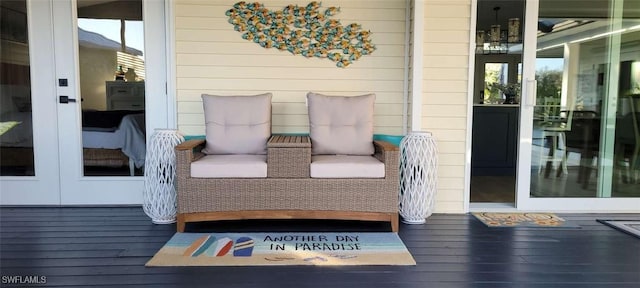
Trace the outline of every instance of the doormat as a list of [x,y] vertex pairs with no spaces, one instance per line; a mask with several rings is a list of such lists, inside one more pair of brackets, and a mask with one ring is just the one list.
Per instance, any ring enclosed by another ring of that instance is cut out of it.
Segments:
[[472,213],[472,215],[489,227],[515,227],[538,228],[581,228],[578,225],[568,222],[552,213],[506,213],[484,212],[477,213]]
[[640,238],[640,220],[609,220],[597,219],[596,221],[611,227],[615,229],[626,233],[636,237]]
[[176,233],[155,255],[145,266],[251,266],[284,265],[416,265],[415,261],[397,234],[388,232],[344,233],[297,233]]

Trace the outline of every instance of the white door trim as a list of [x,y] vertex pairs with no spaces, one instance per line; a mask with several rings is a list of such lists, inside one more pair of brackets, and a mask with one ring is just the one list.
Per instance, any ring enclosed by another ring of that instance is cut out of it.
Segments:
[[411,51],[412,50],[413,63],[411,71],[411,79],[413,79],[411,89],[411,108],[411,131],[421,131],[422,127],[422,102],[423,92],[424,44],[424,25],[425,9],[426,9],[424,0],[414,0],[412,31],[413,35]]
[[531,158],[532,146],[533,124],[532,122],[536,100],[535,64],[536,64],[537,25],[539,2],[538,0],[527,0],[525,7],[525,23],[523,33],[522,76],[519,136],[518,147],[516,179],[516,206],[519,211],[527,206],[527,199],[530,199],[531,167],[532,160]]
[[155,128],[175,128],[175,93],[168,93],[169,89],[169,83],[173,81],[167,81],[167,79],[173,79],[168,64],[172,57],[167,57],[172,54],[168,50],[172,47],[169,35],[168,24],[167,22],[173,22],[173,18],[167,17],[166,10],[170,4],[163,1],[151,0],[143,0],[144,38],[145,36],[145,60],[147,81],[145,81],[145,86],[146,135],[148,141]]
[[166,77],[167,81],[166,90],[168,103],[167,106],[167,121],[166,128],[178,129],[177,112],[177,99],[176,90],[177,84],[176,59],[175,20],[175,1],[166,1],[164,9],[166,10],[165,16],[166,44],[167,42],[165,55],[166,59]]
[[475,35],[477,20],[477,12],[478,0],[472,0],[471,7],[470,29],[469,38],[469,52],[468,75],[468,84],[467,117],[466,125],[467,125],[465,141],[465,158],[464,177],[463,212],[466,213],[470,211],[471,192],[471,156],[472,144],[473,110],[475,93],[474,89],[475,69],[476,56],[475,51]]

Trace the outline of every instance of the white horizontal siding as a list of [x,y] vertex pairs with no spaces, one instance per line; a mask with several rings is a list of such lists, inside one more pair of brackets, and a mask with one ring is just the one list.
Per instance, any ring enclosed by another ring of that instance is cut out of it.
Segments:
[[[189,16],[183,17],[175,17],[179,25],[175,29],[212,30],[227,30],[230,26],[226,17],[222,18],[220,17],[216,18],[206,17]],[[393,22],[391,21],[381,22],[373,20],[363,20],[365,19],[358,20],[341,18],[341,22],[344,24],[355,22],[359,24],[375,33],[403,33],[405,29],[405,25],[404,18]],[[339,14],[335,16],[341,15]]]
[[[292,55],[288,52],[277,50],[273,51],[258,46],[254,47],[250,45],[244,45],[247,43],[223,42],[188,41],[184,41],[179,43],[176,47],[177,54],[181,55],[185,54],[189,55],[198,54],[207,55],[211,53],[211,51],[227,51],[231,53],[230,55],[267,55],[288,56]],[[376,52],[366,57],[377,57],[374,55],[379,52],[387,57],[404,57],[404,47],[397,45],[388,45],[380,44],[376,46]],[[234,65],[230,67],[236,67]]]
[[[436,204],[436,209],[437,213],[461,213],[461,211],[464,211],[464,205],[462,201],[437,201]],[[457,190],[442,190],[441,193],[449,193],[453,194],[457,193]]]
[[441,129],[460,129],[461,125],[466,125],[466,117],[431,117],[422,125],[426,130]]
[[462,56],[438,55],[429,55],[427,51],[427,53],[424,57],[425,68],[468,68],[469,64],[468,58],[460,57]]
[[[272,112],[276,114],[282,114],[307,115],[307,107],[303,101],[298,103],[292,102],[287,103],[279,102],[272,102]],[[388,104],[380,103],[375,106],[374,113],[379,116],[397,116],[396,111],[402,108],[400,104]],[[192,114],[197,111],[199,115],[202,109],[203,111],[203,105],[201,101],[185,102],[180,103],[178,106],[178,113],[185,114]]]
[[[197,29],[176,29],[176,41],[195,42],[228,42],[243,41],[243,43],[251,44],[260,49],[267,49],[241,38],[242,34],[233,30],[233,26],[229,24],[226,25],[229,30]],[[404,35],[397,33],[387,33],[373,32],[372,37],[374,40],[376,45],[392,45],[400,41],[404,41]],[[281,52],[281,51],[271,48],[275,52]],[[374,53],[370,56],[380,56]],[[292,54],[283,51],[282,53]],[[295,55],[299,57],[303,58],[305,57]],[[228,51],[232,53],[236,51]]]
[[[224,12],[232,6],[231,2],[200,0],[175,0],[175,53],[179,128],[187,135],[204,135],[202,103],[200,97],[202,93],[225,95],[245,95],[273,92],[272,132],[308,132],[308,119],[306,114],[305,95],[310,91],[334,95],[357,95],[373,92],[377,94],[375,113],[375,133],[400,134],[402,130],[402,121],[405,37],[405,0],[381,1],[322,1],[323,7],[340,6],[342,11],[334,17],[345,23],[357,22],[372,32],[372,42],[379,48],[371,55],[365,56],[345,69],[337,68],[333,62],[325,59],[307,58],[272,49],[266,49],[242,39],[228,22]],[[422,88],[422,128],[432,132],[438,143],[439,159],[439,176],[436,212],[457,213],[464,211],[464,186],[468,83],[470,19],[471,0],[425,0],[424,39],[423,67],[409,67],[423,70]],[[307,5],[308,1],[264,1],[267,8],[279,9],[289,4]]]
[[459,117],[466,118],[466,110],[460,105],[451,104],[447,105],[445,104],[437,105],[431,104],[423,105],[423,118],[428,119],[438,117],[446,117],[444,118],[453,117]]
[[[178,105],[184,102],[202,102],[201,97],[202,93],[216,95],[246,95],[262,93],[265,91],[261,90],[253,90],[252,87],[243,87],[243,89],[233,90],[235,91],[217,90],[197,90],[195,89],[182,91],[183,100],[178,103]],[[285,91],[281,90],[274,94],[272,100],[273,103],[281,102],[288,103],[305,103],[306,94],[309,90],[295,90]],[[381,92],[376,94],[376,106],[379,104],[397,104],[396,94],[393,92]],[[332,94],[339,95],[354,95],[361,94],[351,91],[333,91]]]
[[[405,1],[399,0],[391,0],[387,1],[322,1],[321,11],[331,6],[340,7],[340,12],[331,19],[338,19],[342,22],[348,24],[354,21],[380,21],[382,18],[385,21],[404,21],[405,17]],[[225,12],[231,8],[234,2],[230,1],[211,0],[193,1],[176,0],[175,13],[176,18],[186,17],[220,18],[227,19]],[[266,8],[272,10],[280,10],[290,4],[305,6],[310,2],[296,0],[279,2],[273,1],[262,1]],[[182,27],[177,22],[175,27]],[[209,29],[218,28],[208,26]]]
[[[261,90],[272,92],[282,90],[287,91],[291,90],[298,91],[308,90],[309,91],[318,91],[320,90],[327,91],[327,79],[287,79],[286,82],[277,81],[281,79],[253,79],[249,80],[241,78],[230,79],[228,78],[177,78],[177,90],[202,90],[217,89],[229,91],[234,91],[238,88],[246,86],[261,87]],[[403,81],[383,80],[374,80],[360,81],[337,79],[330,80],[331,87],[341,91],[351,90],[349,91],[375,92],[379,91],[384,92],[391,92],[403,88]]]
[[467,103],[468,94],[464,92],[448,93],[445,95],[448,97],[435,97],[438,96],[442,96],[442,93],[434,92],[427,92],[423,94],[426,98],[424,104],[436,105],[440,104],[445,105],[461,105]]
[[438,178],[438,192],[435,210],[441,213],[459,213],[464,211],[465,156],[466,149],[468,88],[469,44],[471,9],[471,0],[425,0],[424,46],[422,106],[422,128],[433,133],[438,145],[439,157]]
[[[372,55],[364,56],[346,68],[338,68],[331,60],[305,57],[274,49],[266,49],[241,38],[242,34],[234,30],[225,13],[235,2],[215,0],[175,0],[174,5],[176,80],[176,95],[178,107],[178,128],[186,134],[204,135],[203,112],[200,95],[204,93],[222,95],[248,95],[269,92],[273,93],[272,128],[273,133],[294,132],[308,132],[308,120],[305,99],[306,93],[310,91],[331,95],[353,96],[369,93],[376,93],[374,133],[401,135],[404,80],[405,14],[405,0],[378,1],[322,1],[321,10],[333,6],[341,7],[341,11],[332,18],[340,20],[343,25],[358,23],[365,29],[371,31],[371,38],[377,49]],[[291,4],[305,6],[309,1],[263,1],[266,8],[277,10]]]
[[[287,52],[278,51],[274,51],[268,56],[258,54],[260,53],[237,54],[233,51],[221,51],[220,53],[212,54],[176,54],[177,67],[188,65],[195,66],[220,67],[221,70],[225,67],[244,67],[247,69],[263,69],[267,67],[287,67],[291,69],[315,67],[320,68],[332,68],[337,69],[334,62],[325,59],[313,58],[307,58],[297,55],[293,55]],[[371,55],[364,57],[350,65],[347,69],[352,73],[357,73],[358,70],[352,68],[364,68],[368,69],[375,68],[403,69],[404,57],[398,56],[379,57]],[[253,47],[249,49],[265,49],[260,47]],[[245,44],[253,44],[248,42]],[[384,77],[383,73],[380,77]],[[375,51],[374,54],[380,51]]]

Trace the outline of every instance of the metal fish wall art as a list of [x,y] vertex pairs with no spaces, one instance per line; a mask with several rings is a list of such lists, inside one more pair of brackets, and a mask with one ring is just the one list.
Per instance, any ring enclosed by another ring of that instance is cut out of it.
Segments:
[[320,2],[314,1],[305,6],[289,5],[278,11],[272,11],[266,8],[263,4],[258,2],[250,3],[243,1],[234,4],[226,13],[229,18],[228,22],[234,26],[234,30],[242,33],[242,38],[255,43],[265,48],[275,48],[282,51],[288,51],[295,55],[301,55],[308,58],[313,57],[326,58],[336,63],[337,67],[346,67],[363,56],[372,54],[376,49],[370,38],[372,32],[362,29],[361,25],[354,23],[343,25],[339,20],[331,18],[340,11],[340,7],[328,7],[322,11]]

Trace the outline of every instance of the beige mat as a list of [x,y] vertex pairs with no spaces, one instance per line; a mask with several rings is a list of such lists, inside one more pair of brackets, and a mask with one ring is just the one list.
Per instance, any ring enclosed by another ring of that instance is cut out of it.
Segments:
[[486,212],[471,213],[474,216],[486,225],[490,227],[517,227],[540,228],[579,228],[579,226],[565,220],[552,213],[508,213]]

